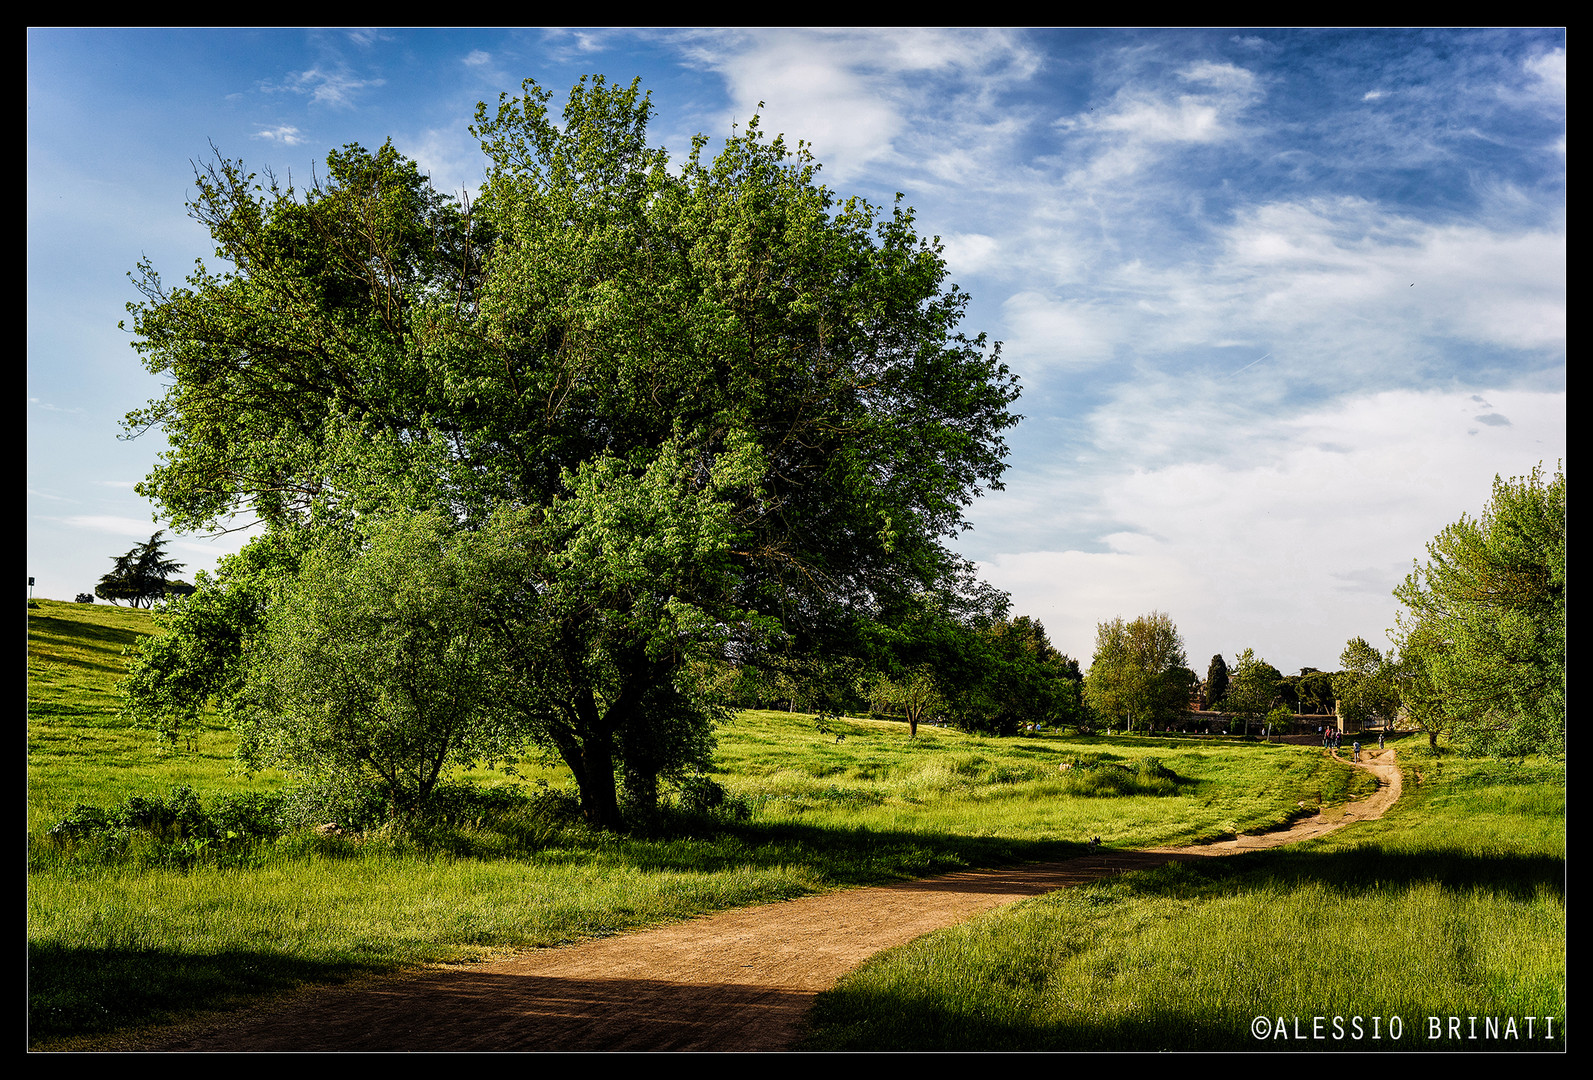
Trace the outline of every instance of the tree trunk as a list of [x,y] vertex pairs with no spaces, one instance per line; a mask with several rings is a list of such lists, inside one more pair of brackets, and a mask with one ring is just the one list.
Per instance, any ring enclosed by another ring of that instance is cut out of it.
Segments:
[[583,814],[588,824],[593,828],[606,831],[618,830],[623,824],[618,804],[614,773],[613,754],[609,735],[588,735],[581,745],[581,770],[577,777]]

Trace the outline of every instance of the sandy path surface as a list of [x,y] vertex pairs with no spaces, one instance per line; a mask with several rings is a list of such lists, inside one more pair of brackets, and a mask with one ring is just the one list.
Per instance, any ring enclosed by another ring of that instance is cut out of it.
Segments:
[[779,1050],[794,1043],[814,996],[876,952],[1021,898],[1165,863],[1274,847],[1325,834],[1350,822],[1379,817],[1400,795],[1400,774],[1391,749],[1361,764],[1379,778],[1378,792],[1362,801],[1300,821],[1290,829],[1197,847],[1123,852],[1106,850],[1062,862],[969,872],[884,887],[856,889],[715,914],[666,927],[521,955],[508,961],[398,976],[358,986],[309,991],[287,1004],[189,1028],[184,1036],[146,1048],[175,1051],[376,1051]]

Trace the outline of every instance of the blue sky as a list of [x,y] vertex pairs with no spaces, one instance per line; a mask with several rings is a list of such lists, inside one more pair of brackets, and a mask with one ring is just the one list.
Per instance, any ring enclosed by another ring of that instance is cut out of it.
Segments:
[[[680,156],[698,131],[719,137],[760,110],[765,129],[810,142],[831,188],[886,203],[900,190],[926,233],[942,236],[953,280],[973,295],[966,329],[998,339],[1024,386],[1004,490],[977,500],[959,547],[1067,652],[1088,663],[1097,621],[1161,609],[1180,627],[1193,668],[1249,647],[1287,673],[1304,665],[1332,669],[1347,638],[1360,635],[1383,648],[1397,608],[1390,593],[1441,527],[1486,505],[1492,482],[1565,457],[1565,60],[1563,31],[653,30],[32,30],[28,33],[28,569],[37,595],[70,600],[158,526],[133,488],[162,448],[159,434],[120,441],[120,417],[161,392],[116,325],[135,294],[126,275],[144,255],[172,281],[212,254],[207,235],[184,215],[195,163],[218,151],[259,170],[306,179],[334,146],[392,140],[446,191],[474,190],[484,162],[467,129],[476,105],[535,77],[560,100],[581,74],[642,79],[658,109],[651,139]],[[244,541],[179,536],[169,550],[193,573]]]

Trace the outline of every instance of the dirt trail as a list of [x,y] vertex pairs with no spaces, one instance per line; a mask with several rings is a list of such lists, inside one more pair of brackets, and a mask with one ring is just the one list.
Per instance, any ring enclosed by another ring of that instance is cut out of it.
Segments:
[[1290,829],[1191,848],[1100,852],[1061,862],[962,873],[896,885],[844,891],[722,913],[652,930],[529,953],[504,962],[403,975],[360,986],[313,991],[297,997],[290,1004],[199,1026],[149,1049],[176,1051],[510,1051],[643,1050],[753,1051],[786,1049],[801,1034],[803,1017],[816,995],[871,955],[998,906],[1048,891],[1167,863],[1273,847],[1325,834],[1350,822],[1379,817],[1400,795],[1400,774],[1391,749],[1361,764],[1379,778],[1378,791],[1365,800],[1303,820]]

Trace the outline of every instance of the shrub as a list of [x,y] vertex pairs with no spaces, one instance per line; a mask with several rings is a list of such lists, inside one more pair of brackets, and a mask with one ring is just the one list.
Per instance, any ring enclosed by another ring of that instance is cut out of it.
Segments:
[[680,809],[689,813],[719,815],[742,821],[750,819],[752,815],[752,804],[746,797],[733,795],[713,778],[700,774],[684,777],[679,784],[680,791],[679,802]]

